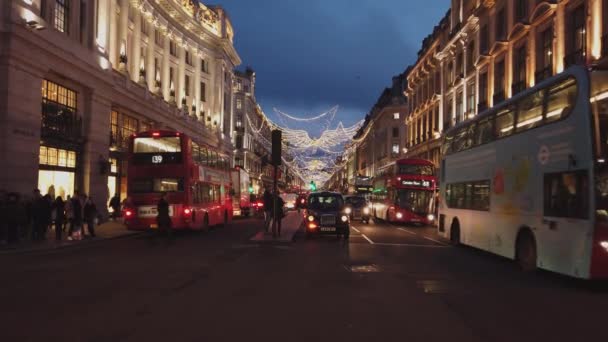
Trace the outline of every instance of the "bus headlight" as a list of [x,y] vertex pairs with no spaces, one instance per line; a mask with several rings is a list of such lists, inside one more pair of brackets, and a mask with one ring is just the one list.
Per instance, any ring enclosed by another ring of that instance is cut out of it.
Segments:
[[308,215],[308,220],[309,222],[313,222],[315,218],[313,217],[315,216],[310,215],[309,217]]
[[342,222],[346,222],[348,221],[348,217],[346,215],[342,215],[341,218]]
[[350,207],[346,207],[344,211],[347,215],[351,214],[352,213],[352,209]]
[[366,206],[363,210],[363,214],[365,215],[369,215],[370,211],[371,210],[367,207]]
[[399,213],[396,213],[396,217],[397,219],[401,219],[403,218],[403,214],[401,212],[397,212]]
[[433,214],[429,214],[427,217],[428,222],[429,221],[433,221],[435,220],[435,216]]

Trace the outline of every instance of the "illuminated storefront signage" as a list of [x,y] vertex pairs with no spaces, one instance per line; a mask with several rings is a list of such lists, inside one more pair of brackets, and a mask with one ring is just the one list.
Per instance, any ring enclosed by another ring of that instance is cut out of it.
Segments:
[[428,188],[432,186],[432,182],[428,180],[403,180],[402,183],[403,186],[407,186],[420,187]]

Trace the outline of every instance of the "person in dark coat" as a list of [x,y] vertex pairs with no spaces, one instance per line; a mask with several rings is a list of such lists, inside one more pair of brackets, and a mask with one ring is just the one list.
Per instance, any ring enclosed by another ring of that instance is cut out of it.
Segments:
[[272,217],[273,197],[269,190],[267,189],[266,188],[263,194],[264,214],[265,221],[264,223],[265,227],[265,231],[268,232],[270,224]]
[[44,225],[48,223],[47,222],[45,206],[46,202],[41,195],[39,190],[35,188],[29,212],[31,218],[32,226],[32,240],[34,241],[43,240]]
[[66,217],[65,212],[65,203],[60,195],[55,200],[53,204],[53,209],[55,213],[55,237],[57,241],[62,241],[62,236],[63,228]]
[[52,211],[53,200],[51,196],[47,193],[43,198],[43,203],[42,207],[43,207],[42,211],[44,216],[43,215],[44,224],[42,228],[42,240],[46,239],[47,233],[49,229],[53,222]]
[[285,203],[283,199],[277,194],[279,193],[275,193],[275,200],[276,200],[273,213],[273,219],[276,219],[278,236],[282,235],[281,234],[282,220],[285,215],[284,214],[284,207]]
[[119,218],[121,214],[121,203],[120,198],[118,193],[114,195],[110,201],[109,206],[113,210],[112,217],[115,220]]
[[85,203],[84,208],[84,218],[87,224],[87,226],[88,232],[91,237],[95,237],[95,220],[97,216],[97,210],[95,205],[91,197],[88,197]]
[[160,198],[157,204],[157,223],[160,231],[166,231],[168,237],[172,237],[172,226],[171,219],[169,213],[169,204],[164,193],[162,193]]
[[70,240],[74,234],[80,237],[83,223],[82,206],[77,191],[71,199],[71,206],[73,214],[72,222],[72,226],[70,229]]

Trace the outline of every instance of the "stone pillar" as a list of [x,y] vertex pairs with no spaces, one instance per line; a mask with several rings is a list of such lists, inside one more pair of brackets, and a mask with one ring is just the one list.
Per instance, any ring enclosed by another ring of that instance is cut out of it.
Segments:
[[165,101],[169,101],[170,97],[170,81],[171,83],[169,71],[170,65],[170,39],[168,34],[163,37],[164,49],[163,48],[162,68],[162,73],[161,77],[162,89],[162,93]]
[[444,86],[445,82],[444,77],[445,77],[444,72],[444,62],[442,59],[439,64],[440,78],[439,82],[441,83],[437,86],[439,86],[440,92],[439,109],[439,113],[438,132],[441,133],[443,132],[443,127],[444,125],[443,120],[444,114],[445,108],[444,110],[445,98],[445,91]]
[[3,170],[0,174],[0,190],[12,191],[31,196],[33,189],[37,187],[38,181],[40,134],[41,128],[41,107],[42,99],[41,88],[44,71],[34,69],[27,65],[20,65],[4,63],[0,64],[0,72],[3,76],[0,80],[0,136],[0,157],[3,162]]
[[[119,21],[116,15],[116,5],[115,1],[109,0],[104,0],[109,3],[108,14],[108,19],[107,23],[109,36],[108,39],[108,47],[107,49],[109,57],[110,62],[114,68],[118,68],[118,58],[120,46],[118,42],[118,27]],[[100,22],[100,19],[97,20]]]
[[97,0],[97,7],[96,11],[97,21],[90,21],[96,23],[95,34],[95,43],[103,55],[108,55],[110,44],[111,31],[110,28],[110,12],[111,4],[109,0]]
[[[202,109],[201,103],[201,99],[200,95],[201,89],[200,82],[201,84],[201,59],[198,53],[193,53],[195,73],[194,76],[194,81],[193,92],[194,90],[193,98],[195,99],[196,109],[196,113],[195,113],[198,118]],[[195,52],[197,52],[196,50],[195,48]]]
[[[148,42],[146,54],[146,77],[148,88],[152,91],[154,91],[156,87],[156,81],[155,79],[157,70],[155,70],[155,52],[154,54],[155,41],[156,27],[147,21],[148,31]],[[158,70],[159,73],[162,70]]]
[[83,191],[92,198],[102,216],[107,218],[107,205],[109,198],[108,180],[109,168],[102,172],[101,168],[101,164],[108,161],[109,155],[109,144],[108,133],[110,130],[110,123],[111,101],[100,96],[94,93],[89,92],[86,97],[84,124],[84,131],[86,138],[82,155],[83,159],[82,166],[83,166],[84,184]]
[[602,20],[602,0],[589,0],[588,11],[590,15],[590,33],[588,39],[589,52],[592,60],[598,60],[601,56],[601,48],[602,29],[603,25]]
[[527,79],[526,81],[527,87],[533,87],[536,81],[535,78],[535,73],[537,60],[536,55],[536,46],[537,26],[532,25],[528,34],[529,36],[527,40],[528,41],[527,48],[528,53],[527,54],[527,58],[526,69]]
[[[119,14],[120,16],[118,22],[117,42],[118,56],[120,56],[121,51],[124,46],[124,51],[127,55],[128,59],[132,59],[132,56],[128,56],[129,52],[127,44],[128,26],[128,20],[129,22],[128,15],[129,5],[128,0],[120,0],[118,1],[120,11]],[[127,71],[128,69],[128,62],[127,64]]]
[[186,97],[186,106],[189,106],[185,93],[185,63],[186,65],[185,59],[185,55],[186,49],[184,45],[178,44],[178,61],[177,80],[175,88],[176,88],[176,100],[179,108],[182,108],[182,100]]
[[557,3],[557,8],[556,13],[554,19],[554,25],[556,44],[555,59],[555,63],[556,73],[561,73],[564,69],[565,46],[566,42],[565,29],[565,6],[564,2]]
[[[135,10],[134,21],[134,26],[133,33],[131,41],[131,49],[129,60],[131,68],[130,67],[131,79],[136,83],[139,79],[139,75],[141,64],[141,57],[142,59],[141,50],[141,14],[139,10]],[[144,63],[144,68],[146,68],[145,61]]]

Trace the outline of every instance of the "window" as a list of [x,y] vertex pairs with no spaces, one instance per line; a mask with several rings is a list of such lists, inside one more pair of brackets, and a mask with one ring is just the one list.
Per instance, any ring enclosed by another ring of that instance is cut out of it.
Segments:
[[524,44],[516,50],[513,59],[513,78],[512,93],[517,94],[525,89],[526,71],[526,62],[527,54],[526,45]]
[[571,39],[572,45],[572,52],[577,52],[579,51],[584,52],[586,44],[585,14],[585,9],[583,4],[574,10],[571,17],[572,23],[572,29],[571,33],[572,35]]
[[206,102],[206,86],[205,82],[201,82],[200,85],[200,99],[202,102]]
[[148,36],[149,32],[148,24],[146,19],[145,16],[141,15],[140,17],[141,23],[141,31],[142,35],[147,36]]
[[506,30],[506,23],[505,12],[504,7],[497,12],[495,21],[496,25],[495,30],[496,40],[505,40]]
[[163,45],[163,36],[161,31],[159,30],[155,30],[155,44],[162,47]]
[[72,137],[76,135],[80,136],[80,131],[81,127],[79,126],[80,118],[77,114],[77,93],[72,90],[55,83],[47,80],[42,80],[42,126],[41,128],[44,135],[51,135],[55,137]]
[[478,112],[480,112],[486,109],[488,104],[487,98],[488,92],[488,83],[487,85],[488,76],[486,72],[479,74],[479,108]]
[[177,153],[181,152],[181,141],[180,137],[171,137],[168,136],[164,137],[156,137],[152,138],[144,137],[138,137],[134,139],[133,153],[137,154],[140,153]]
[[[504,60],[502,60],[497,63],[496,62],[494,73],[495,74],[494,79],[495,83],[494,84],[494,93],[495,95],[501,93],[503,93],[504,89],[505,73],[505,64]],[[496,100],[495,103],[493,104],[496,104]]]
[[484,180],[482,181],[478,181],[452,184],[448,184],[446,190],[446,200],[448,207],[458,209],[465,209],[483,211],[490,211],[490,180]]
[[[79,30],[80,42],[85,45],[86,37],[87,37],[86,32],[87,6],[85,0],[81,0],[80,3],[80,7],[79,20],[80,26]],[[42,2],[41,5],[45,5]]]
[[238,110],[242,109],[242,99],[237,99],[236,101],[236,105],[237,109],[240,109]]
[[[553,31],[552,27],[546,29],[541,33],[540,38],[540,48],[541,50],[538,57],[538,64],[537,69],[542,70],[546,68],[550,68],[552,64],[553,53],[552,51],[553,35]],[[546,77],[550,76],[550,72],[548,76]]]
[[485,23],[481,28],[480,31],[480,54],[487,54],[488,52],[489,40],[489,36],[488,27]]
[[458,53],[456,57],[456,81],[458,81],[458,78],[463,76],[464,74],[464,68],[463,53],[462,51]]
[[574,106],[577,95],[577,88],[576,81],[572,77],[560,83],[552,86],[548,89],[547,102],[547,109],[545,117],[545,122],[552,122],[566,116]]
[[499,138],[507,136],[513,134],[514,122],[514,114],[512,110],[508,108],[500,111],[496,116],[496,132],[495,136]]
[[453,64],[451,61],[448,65],[446,72],[447,73],[446,77],[446,81],[447,83],[446,88],[452,85],[453,83],[453,76],[454,78],[453,71]]
[[151,179],[136,179],[132,181],[129,185],[130,189],[133,193],[150,193],[173,192],[180,192],[184,191],[184,183],[182,178],[155,178]]
[[476,107],[475,98],[475,92],[476,90],[474,81],[468,84],[467,98],[468,96],[467,105],[467,111],[468,115],[474,115],[475,113],[475,105]]
[[54,148],[41,145],[39,152],[39,164],[41,165],[56,166],[70,168],[76,168],[76,152],[68,150]]
[[517,123],[516,128],[518,132],[536,127],[542,124],[543,103],[544,91],[540,90],[528,96],[521,100],[518,104],[518,110]]
[[170,40],[170,54],[173,56],[177,57],[177,44],[172,40]]
[[391,152],[392,152],[393,155],[398,155],[399,153],[400,147],[398,143],[393,143]]
[[545,174],[544,179],[544,216],[583,219],[587,219],[589,215],[589,188],[588,173],[585,169],[578,171],[560,173]]
[[399,136],[399,127],[393,127],[392,130],[392,137],[394,138],[398,138]]
[[169,75],[170,87],[173,88],[171,91],[174,92],[174,76],[174,71],[173,67],[170,67],[169,70]]
[[475,70],[474,64],[476,60],[475,49],[475,43],[476,42],[472,41],[468,44],[467,53],[467,73],[469,73]]
[[190,96],[190,77],[189,75],[185,75],[185,94],[187,97]]
[[448,97],[447,101],[446,110],[444,114],[443,122],[444,126],[444,129],[449,129],[447,128],[451,127],[453,114],[453,99]]
[[494,139],[493,126],[493,117],[488,117],[479,121],[476,127],[475,132],[475,137],[473,143],[476,146],[482,145],[486,143],[490,142]]
[[463,104],[463,94],[462,90],[457,93],[456,102],[456,122],[458,123],[462,121],[463,121],[463,116],[464,114],[463,109],[464,111]]
[[122,117],[122,124],[121,131],[123,139],[127,139],[131,136],[137,133],[138,133],[138,121],[137,119],[132,117],[125,114],[123,114]]
[[186,50],[185,53],[185,61],[188,65],[192,66],[192,53],[191,55],[190,51]]
[[519,22],[525,22],[527,18],[528,6],[528,1],[526,0],[516,0],[515,3],[515,20]]
[[65,33],[69,33],[70,9],[70,0],[55,0],[54,23],[54,28],[59,31]]
[[207,63],[205,59],[201,59],[201,72],[207,73],[208,71],[207,67]]
[[398,120],[400,119],[400,113],[394,113],[393,115],[393,119]]

